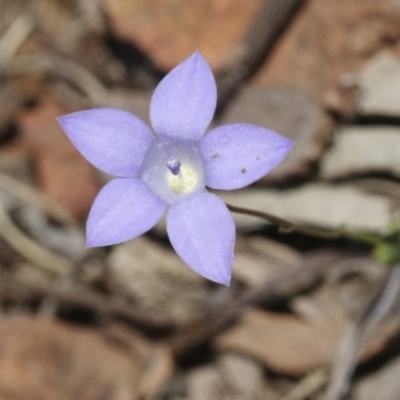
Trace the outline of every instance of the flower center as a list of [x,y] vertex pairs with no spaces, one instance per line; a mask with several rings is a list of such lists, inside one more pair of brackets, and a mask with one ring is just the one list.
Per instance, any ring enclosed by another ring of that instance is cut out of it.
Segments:
[[205,183],[203,161],[197,142],[177,140],[171,140],[153,144],[146,154],[142,167],[140,176],[150,189],[166,202],[170,204],[179,201],[197,193],[205,188]]

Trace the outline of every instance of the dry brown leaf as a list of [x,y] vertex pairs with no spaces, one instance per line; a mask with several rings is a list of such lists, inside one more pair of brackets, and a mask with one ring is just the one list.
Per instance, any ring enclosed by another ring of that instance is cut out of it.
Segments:
[[0,320],[0,398],[18,400],[88,400],[102,400],[106,398],[110,400],[133,400],[136,395],[136,385],[139,379],[141,371],[139,367],[131,357],[119,349],[106,343],[100,335],[92,330],[68,326],[55,320],[51,320],[28,317],[8,317],[2,316]]
[[253,0],[249,2],[244,2],[240,0],[205,0],[201,1],[171,0],[102,0],[105,5],[106,11],[117,34],[125,40],[131,41],[146,53],[155,63],[158,67],[164,70],[170,70],[197,49],[200,49],[213,68],[219,65],[235,44],[245,33],[264,3],[260,0]]
[[271,369],[280,373],[296,376],[302,375],[316,368],[330,365],[333,360],[341,334],[344,326],[333,321],[321,318],[304,321],[295,316],[255,310],[251,310],[245,314],[237,325],[216,339],[216,346],[222,350],[232,350],[245,353],[261,361]]
[[[383,277],[383,270],[377,265],[368,267],[368,259],[358,258],[352,260],[339,262],[331,273],[330,279],[316,290],[303,296],[296,296],[289,304],[296,314],[281,314],[253,309],[244,314],[235,326],[218,337],[215,342],[218,349],[241,352],[262,362],[271,369],[281,374],[296,376],[307,374],[318,368],[328,368],[337,356],[342,338],[351,327],[350,319],[359,317],[371,303],[371,294],[374,295],[377,286]],[[399,319],[395,317],[385,319],[369,336],[359,358],[360,362],[364,362],[381,353],[397,333],[399,328]],[[343,275],[342,280],[335,280],[332,272],[339,273]],[[368,279],[361,277],[362,273],[368,274]]]

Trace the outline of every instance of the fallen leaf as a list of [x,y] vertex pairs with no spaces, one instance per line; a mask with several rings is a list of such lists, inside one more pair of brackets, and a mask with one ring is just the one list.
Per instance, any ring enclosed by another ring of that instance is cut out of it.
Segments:
[[110,400],[130,400],[135,398],[136,387],[141,371],[139,367],[132,358],[121,350],[106,343],[101,336],[92,330],[69,326],[54,320],[41,319],[30,317],[8,317],[2,316],[0,334],[0,397],[4,399],[23,400],[27,399],[34,400],[102,400],[106,398]]
[[294,376],[300,376],[316,368],[330,365],[333,360],[341,334],[344,326],[335,322],[329,323],[324,319],[317,319],[310,321],[304,321],[293,315],[288,315],[256,310],[250,310],[240,319],[238,325],[219,336],[215,342],[218,349],[224,351],[230,350],[239,352],[249,355],[262,362],[276,372]]
[[170,70],[197,49],[201,50],[204,56],[213,68],[217,67],[237,42],[245,33],[263,5],[263,1],[257,0],[246,2],[239,0],[209,0],[197,1],[175,0],[103,0],[106,12],[109,16],[113,28],[118,36],[133,43],[149,56],[158,67],[165,71]]

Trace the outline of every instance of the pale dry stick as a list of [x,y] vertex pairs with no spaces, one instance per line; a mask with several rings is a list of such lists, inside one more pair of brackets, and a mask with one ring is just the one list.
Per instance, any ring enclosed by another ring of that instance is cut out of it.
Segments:
[[109,93],[106,87],[88,70],[80,65],[69,59],[64,57],[52,54],[42,54],[21,55],[16,57],[5,67],[4,72],[10,76],[39,73],[45,75],[50,75],[62,78],[74,85],[85,94],[94,105],[105,105],[109,100]]
[[358,320],[353,323],[344,335],[338,351],[337,360],[335,364],[331,375],[331,379],[325,394],[324,400],[337,400],[342,399],[349,389],[350,383],[352,377],[358,361],[367,342],[372,332],[376,329],[379,324],[390,312],[396,300],[400,294],[400,265],[397,265],[392,271],[387,280],[384,288],[380,290],[378,300],[376,293],[373,293],[373,304],[368,304],[365,310],[361,314]]
[[21,45],[22,45],[32,32],[35,26],[34,18],[27,14],[23,14],[16,18],[8,29],[4,34],[0,40],[0,67],[5,65],[9,63],[17,52]]
[[61,223],[72,227],[79,231],[80,231],[79,225],[72,215],[65,209],[47,196],[27,184],[12,177],[0,171],[0,188],[18,198],[37,207],[47,213],[56,220]]
[[19,17],[15,18],[8,28],[0,38],[0,79],[1,81],[0,98],[1,109],[0,114],[0,132],[3,132],[13,121],[16,114],[26,102],[26,98],[32,96],[32,88],[29,84],[23,91],[14,80],[5,80],[3,74],[4,70],[9,63],[32,32],[35,26],[33,18],[28,14],[21,14]]
[[13,222],[2,205],[0,203],[0,237],[18,252],[24,256],[28,260],[45,271],[58,275],[65,275],[70,274],[73,268],[73,264],[70,261],[63,257],[53,253],[44,248],[24,234]]
[[336,239],[345,238],[373,245],[377,243],[380,239],[380,237],[376,235],[353,231],[347,231],[343,225],[333,230],[328,230],[299,225],[292,222],[265,212],[251,209],[244,208],[225,203],[228,208],[231,212],[254,216],[265,220],[278,226],[281,232],[284,233],[298,232],[306,235],[323,239]]
[[297,385],[288,393],[280,400],[303,400],[307,399],[318,391],[324,387],[328,380],[329,375],[326,369],[321,368],[314,371],[308,375]]

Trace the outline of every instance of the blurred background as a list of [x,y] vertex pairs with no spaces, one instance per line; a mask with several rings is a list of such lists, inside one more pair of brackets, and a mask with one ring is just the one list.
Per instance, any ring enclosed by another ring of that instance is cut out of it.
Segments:
[[[398,400],[400,396],[400,229],[398,213],[400,202],[400,1],[391,0],[0,0],[0,400],[304,400],[311,399]],[[57,116],[92,107],[116,107],[131,111],[147,122],[151,93],[166,73],[199,48],[213,69],[219,90],[218,110],[213,124],[248,122],[271,128],[297,142],[289,157],[271,173],[251,187],[220,195],[230,204],[270,214],[295,223],[279,227],[255,216],[234,213],[238,231],[231,287],[226,287],[204,280],[188,268],[171,249],[162,223],[138,239],[117,246],[85,250],[84,224],[94,197],[109,178],[87,163],[75,149],[55,121]]]

